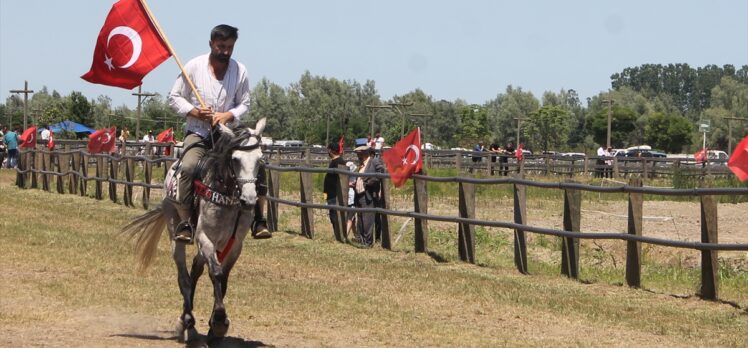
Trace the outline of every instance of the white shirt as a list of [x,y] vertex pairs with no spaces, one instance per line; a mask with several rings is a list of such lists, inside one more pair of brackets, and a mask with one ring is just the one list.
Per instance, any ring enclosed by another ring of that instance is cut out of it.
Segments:
[[144,136],[142,140],[144,142],[154,142],[154,138],[148,134],[144,135]]
[[602,146],[597,149],[597,155],[598,157],[605,156],[606,156],[605,154],[605,150]]
[[[234,117],[234,122],[238,123],[242,115],[248,111],[250,103],[250,91],[246,67],[242,64],[231,58],[223,80],[216,79],[209,65],[209,53],[192,59],[184,66],[185,71],[192,81],[197,91],[201,96],[207,107],[211,107],[214,112],[231,112]],[[200,104],[181,73],[173,86],[168,98],[170,107],[179,114],[185,116],[195,107],[199,108]],[[207,136],[211,128],[210,123],[193,117],[187,117],[186,131],[196,133],[203,137]]]
[[50,136],[50,131],[47,129],[43,129],[41,132],[40,137],[41,135],[41,140],[48,140]]
[[379,136],[381,137],[377,137],[375,141],[375,146],[373,147],[377,150],[383,149],[382,148],[383,146],[385,141],[383,137]]

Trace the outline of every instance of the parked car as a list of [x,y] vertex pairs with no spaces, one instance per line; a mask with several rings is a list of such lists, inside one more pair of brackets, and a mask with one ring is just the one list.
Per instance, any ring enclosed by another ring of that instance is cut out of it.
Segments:
[[663,158],[667,157],[666,153],[657,150],[645,149],[635,149],[631,150],[627,150],[624,157],[644,157],[651,158],[649,157],[658,158]]

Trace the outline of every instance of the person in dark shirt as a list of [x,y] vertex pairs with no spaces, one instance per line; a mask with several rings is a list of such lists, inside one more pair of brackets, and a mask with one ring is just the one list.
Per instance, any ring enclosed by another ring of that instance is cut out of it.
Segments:
[[506,146],[503,151],[503,156],[501,156],[500,161],[500,171],[502,176],[507,176],[509,171],[508,160],[509,157],[511,157],[515,155],[515,150],[513,142],[508,142]]
[[[324,180],[323,191],[328,205],[337,205],[337,187],[339,179],[338,174],[332,173],[326,173]],[[328,168],[335,169],[339,169],[339,166],[345,166],[347,162],[343,159],[341,150],[338,143],[331,143],[327,145],[328,155],[331,159]],[[333,226],[337,226],[337,216],[336,211],[331,209],[329,212],[330,221]]]

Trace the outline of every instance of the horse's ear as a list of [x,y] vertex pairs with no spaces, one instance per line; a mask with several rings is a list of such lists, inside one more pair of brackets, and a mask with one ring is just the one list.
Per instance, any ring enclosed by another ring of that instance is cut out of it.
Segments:
[[233,131],[230,128],[223,124],[219,123],[219,126],[221,133],[228,135],[231,137],[234,137],[235,135]]
[[253,132],[256,135],[261,135],[266,125],[266,119],[267,118],[263,117],[257,123],[255,128]]

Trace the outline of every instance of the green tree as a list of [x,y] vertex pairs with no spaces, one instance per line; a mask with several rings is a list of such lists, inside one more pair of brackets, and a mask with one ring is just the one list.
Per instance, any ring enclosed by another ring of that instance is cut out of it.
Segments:
[[[612,118],[611,127],[611,146],[618,148],[626,147],[635,144],[636,138],[634,136],[632,142],[632,135],[636,129],[635,123],[638,117],[633,111],[627,108],[614,104],[611,111]],[[596,113],[591,115],[588,119],[586,123],[589,132],[593,137],[594,143],[606,145],[607,136],[607,124],[608,114],[607,109],[601,109]]]
[[468,105],[461,108],[460,115],[461,124],[460,132],[454,136],[456,136],[455,140],[460,147],[471,148],[476,143],[486,141],[490,134],[490,130],[487,121],[487,110],[477,105]]
[[661,149],[670,153],[679,153],[687,150],[691,144],[694,127],[693,123],[684,117],[677,115],[669,115],[661,113],[654,113],[648,117],[646,124],[645,139],[646,143],[657,149]]
[[542,107],[536,111],[530,113],[524,123],[524,129],[523,134],[526,140],[526,145],[531,148],[539,148],[545,151],[553,149],[559,149],[566,146],[571,127],[571,114],[567,109],[561,106],[556,106],[550,105]]
[[521,87],[514,88],[510,84],[503,93],[498,94],[496,98],[485,103],[488,114],[488,118],[489,128],[494,141],[501,143],[516,140],[516,120],[513,119],[525,117],[539,108],[540,103],[531,92],[524,92]]
[[73,91],[65,100],[65,111],[67,119],[80,123],[89,125],[93,124],[91,117],[91,105],[85,96],[83,96],[81,92]]

